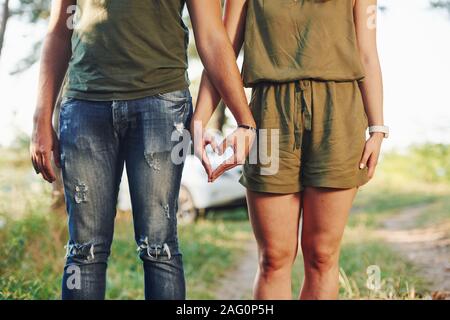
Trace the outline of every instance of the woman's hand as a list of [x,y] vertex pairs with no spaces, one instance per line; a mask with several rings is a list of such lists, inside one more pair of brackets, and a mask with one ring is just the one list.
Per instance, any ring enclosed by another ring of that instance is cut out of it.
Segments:
[[377,133],[372,133],[371,137],[367,140],[365,146],[363,155],[360,164],[360,169],[368,168],[368,176],[371,180],[373,178],[378,161],[380,153],[382,142],[384,138],[384,133],[375,132]]
[[244,164],[246,159],[249,154],[256,137],[256,130],[241,128],[237,128],[234,132],[225,139],[218,148],[219,155],[223,155],[227,149],[227,148],[231,147],[233,150],[233,155],[216,168],[212,174],[211,181],[212,183],[224,173],[229,170],[239,165]]

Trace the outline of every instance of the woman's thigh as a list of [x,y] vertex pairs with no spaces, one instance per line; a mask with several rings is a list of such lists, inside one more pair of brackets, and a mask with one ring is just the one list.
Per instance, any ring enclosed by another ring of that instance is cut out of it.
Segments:
[[247,191],[247,199],[249,208],[250,218],[256,239],[260,249],[278,252],[294,251],[296,252],[298,245],[300,209],[301,207],[300,193],[282,195]]
[[[338,253],[341,241],[351,207],[358,188],[346,189],[336,189],[307,187],[303,192],[303,208],[302,231],[302,247],[306,259],[311,254],[315,255],[320,254],[327,255],[331,255]],[[307,252],[311,250],[316,252]]]

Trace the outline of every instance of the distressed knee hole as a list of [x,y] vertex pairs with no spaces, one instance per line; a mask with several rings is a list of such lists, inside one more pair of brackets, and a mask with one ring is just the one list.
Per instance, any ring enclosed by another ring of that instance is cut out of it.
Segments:
[[174,123],[174,126],[176,130],[179,134],[183,134],[184,132],[185,127],[184,123],[180,122],[181,123]]
[[170,219],[170,208],[168,204],[164,205],[163,206],[164,213],[167,219]]
[[95,244],[93,243],[77,244],[79,243],[69,243],[65,246],[66,252],[65,258],[74,258],[81,259],[86,261],[90,261],[94,259],[95,259]]
[[161,170],[161,166],[160,161],[156,156],[157,154],[153,152],[151,153],[145,154],[145,157],[146,161],[150,168],[151,168],[154,170],[159,172]]
[[172,254],[170,248],[167,243],[149,243],[148,237],[144,237],[146,238],[141,239],[138,246],[137,251],[140,252],[141,257],[143,256],[147,256],[156,259],[163,257],[167,257],[170,261]]
[[87,185],[85,183],[81,182],[75,186],[75,192],[74,197],[75,201],[77,204],[86,203],[88,199],[88,193],[89,189]]

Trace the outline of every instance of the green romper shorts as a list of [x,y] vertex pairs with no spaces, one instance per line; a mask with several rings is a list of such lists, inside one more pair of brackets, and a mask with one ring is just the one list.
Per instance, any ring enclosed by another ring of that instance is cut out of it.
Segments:
[[367,169],[360,170],[359,166],[365,145],[368,123],[359,84],[365,77],[359,51],[353,14],[353,0],[315,1],[277,0],[248,0],[245,31],[243,77],[246,87],[253,88],[250,106],[258,127],[258,141],[244,167],[241,183],[251,191],[282,194],[299,192],[305,187],[352,188],[365,184],[368,180]]
[[[285,83],[259,84],[253,90],[250,106],[258,128],[268,130],[260,130],[255,147],[258,153],[262,152],[265,156],[262,162],[259,155],[257,163],[251,164],[249,160],[245,163],[241,183],[251,191],[282,194],[299,192],[305,187],[351,188],[363,185],[368,181],[367,169],[358,169],[365,144],[368,123],[359,87],[357,81],[347,82],[301,80],[295,82]],[[270,149],[274,144],[270,137],[279,141],[279,159],[273,159],[268,163],[272,155],[277,154]],[[264,167],[276,167],[267,173],[261,172]],[[273,161],[278,161],[278,165],[274,165]],[[269,138],[261,137],[266,134]]]

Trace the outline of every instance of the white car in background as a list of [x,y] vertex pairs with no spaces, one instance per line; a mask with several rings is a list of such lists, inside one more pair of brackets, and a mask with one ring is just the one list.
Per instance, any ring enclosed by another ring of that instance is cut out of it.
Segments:
[[[192,155],[188,155],[185,164],[181,184],[180,195],[179,195],[177,216],[180,224],[193,223],[200,214],[206,214],[207,209],[216,208],[224,208],[245,204],[245,188],[238,182],[243,168],[239,166],[226,172],[213,183],[208,183],[208,177],[199,159]],[[131,210],[131,203],[126,174],[124,174],[120,188],[118,206],[120,210],[127,211]],[[224,157],[220,157],[213,152],[209,152],[209,157],[213,167],[221,162]]]

